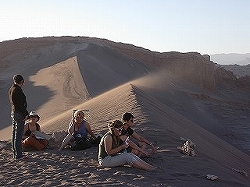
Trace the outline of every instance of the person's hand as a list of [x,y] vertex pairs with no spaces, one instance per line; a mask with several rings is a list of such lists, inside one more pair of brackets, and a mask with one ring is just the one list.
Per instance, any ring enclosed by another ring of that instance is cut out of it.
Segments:
[[142,149],[140,152],[144,154],[145,156],[149,156],[149,153],[146,151]]
[[121,146],[122,149],[127,149],[129,145],[125,143],[124,142]]
[[35,134],[32,132],[31,131],[30,137],[35,137]]
[[128,136],[124,142],[126,145],[129,145],[130,141]]
[[156,153],[157,151],[155,147],[153,146],[155,145],[151,145],[151,149],[153,153]]

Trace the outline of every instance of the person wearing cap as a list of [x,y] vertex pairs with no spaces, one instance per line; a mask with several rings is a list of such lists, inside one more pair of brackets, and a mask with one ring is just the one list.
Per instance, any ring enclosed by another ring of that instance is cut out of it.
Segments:
[[45,139],[41,137],[37,137],[34,133],[38,131],[41,132],[41,128],[39,124],[37,122],[39,121],[40,117],[35,111],[31,111],[29,114],[27,121],[24,128],[22,146],[25,148],[39,150],[43,150],[48,144],[48,140]]
[[150,147],[153,153],[156,153],[156,149],[153,144],[153,143],[149,141],[145,138],[137,133],[131,128],[134,123],[134,117],[131,113],[125,112],[122,117],[123,123],[123,128],[121,132],[122,137],[123,135],[131,137],[138,141],[138,145],[143,151],[143,152],[138,149],[134,149],[133,147],[129,147],[128,150],[128,152],[131,152],[135,154],[140,157],[143,156],[148,156],[149,154],[145,151],[148,144]]
[[24,78],[20,75],[14,75],[13,78],[13,83],[14,83],[9,90],[8,94],[11,107],[11,116],[13,128],[12,133],[12,143],[13,155],[14,159],[24,159],[28,157],[22,153],[22,137],[24,129],[25,120],[26,120],[28,116],[27,105],[26,97],[24,93],[23,92],[22,88],[24,85]]
[[98,161],[100,166],[107,167],[113,167],[126,165],[130,165],[133,167],[144,170],[151,171],[156,169],[157,168],[153,166],[144,161],[137,156],[132,153],[127,153],[126,150],[127,146],[128,148],[128,143],[127,143],[120,138],[120,136],[123,124],[122,121],[118,120],[114,120],[114,121],[108,123],[108,132],[102,137],[100,142],[99,144]]

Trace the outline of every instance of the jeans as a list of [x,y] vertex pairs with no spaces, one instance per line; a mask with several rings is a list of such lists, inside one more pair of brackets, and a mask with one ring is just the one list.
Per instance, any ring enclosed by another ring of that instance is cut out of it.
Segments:
[[131,165],[136,161],[140,159],[135,155],[131,153],[123,152],[125,153],[121,153],[115,156],[108,156],[102,159],[99,159],[99,163],[101,166],[108,167],[114,167],[123,165],[127,164]]
[[14,112],[15,113],[11,114],[13,128],[12,135],[12,147],[15,160],[22,157],[22,135],[23,135],[25,120],[24,122],[25,117],[24,115],[20,113]]

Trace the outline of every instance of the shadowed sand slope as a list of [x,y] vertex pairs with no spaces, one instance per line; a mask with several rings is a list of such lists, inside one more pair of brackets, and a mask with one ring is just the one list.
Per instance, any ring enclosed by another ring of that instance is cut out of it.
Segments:
[[106,46],[99,46],[94,44],[90,44],[85,50],[82,50],[77,53],[77,57],[78,63],[80,69],[87,88],[89,92],[92,97],[99,95],[107,91],[123,84],[134,79],[145,76],[154,70],[156,68],[152,65],[143,63],[121,53],[116,51],[116,50]]
[[[154,128],[158,131],[166,131],[166,135],[162,134],[165,138],[159,138],[163,141],[171,141],[171,139],[167,138],[169,136],[168,131],[173,132],[178,136],[186,139],[190,139],[195,142],[197,150],[197,154],[201,156],[205,156],[206,158],[210,158],[217,161],[219,165],[221,165],[227,169],[234,168],[241,168],[249,173],[250,171],[250,156],[240,151],[226,142],[215,136],[194,123],[183,116],[175,112],[163,104],[147,94],[137,87],[133,86],[137,101],[142,107],[142,111],[148,115],[149,124],[153,123],[150,128]],[[157,133],[156,133],[155,142],[159,137]],[[166,148],[162,141],[162,146]],[[151,136],[154,133],[150,133]]]
[[73,110],[76,109],[90,110],[87,113],[87,119],[92,125],[93,131],[102,133],[106,131],[107,127],[107,122],[114,119],[121,119],[122,114],[127,111],[129,111],[136,115],[138,119],[141,123],[147,120],[141,112],[140,107],[135,99],[135,97],[132,91],[132,88],[130,84],[125,84],[120,86],[93,98],[79,105],[77,105],[73,108],[61,114],[56,116],[51,119],[45,120],[43,124],[43,129],[48,132],[53,132],[59,130],[65,130],[68,128],[68,124],[71,119]]
[[[27,96],[28,106],[30,110],[36,110],[42,118],[39,123],[43,126],[44,121],[50,119],[64,111],[69,110],[67,109],[72,108],[79,103],[81,103],[89,99],[90,97],[87,90],[82,78],[81,73],[78,66],[76,56],[62,62],[40,70],[34,75],[29,77],[29,83],[24,87],[24,91]],[[10,139],[11,135],[11,125],[3,130],[3,134],[2,139]],[[8,117],[5,121],[9,121]]]

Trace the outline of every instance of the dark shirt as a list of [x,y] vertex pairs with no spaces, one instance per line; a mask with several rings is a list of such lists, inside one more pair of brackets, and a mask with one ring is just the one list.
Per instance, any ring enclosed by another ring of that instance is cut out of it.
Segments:
[[[116,145],[114,138],[114,134],[113,136],[110,132],[107,132],[101,139],[100,143],[99,144],[99,148],[98,159],[102,159],[108,156],[107,152],[105,150],[104,140],[106,137],[107,136],[112,136],[112,149],[114,149],[118,147],[123,144],[123,142],[120,138],[119,141],[119,143],[118,141]],[[113,154],[115,155],[111,155],[111,156],[115,156],[118,154]],[[122,150],[118,153],[120,153],[124,150]]]
[[124,127],[121,132],[121,135],[131,136],[134,132],[134,130],[133,129],[129,127],[129,129],[128,127],[125,131]]
[[12,113],[17,112],[23,114],[25,116],[29,115],[28,114],[27,107],[26,97],[21,88],[21,87],[15,84],[9,89],[9,98],[11,106],[11,111]]
[[[26,132],[25,131],[25,136],[30,136],[31,134],[31,130],[29,129],[29,125],[28,123],[28,128]],[[39,131],[40,131],[40,126],[37,122],[36,124],[36,130]]]

